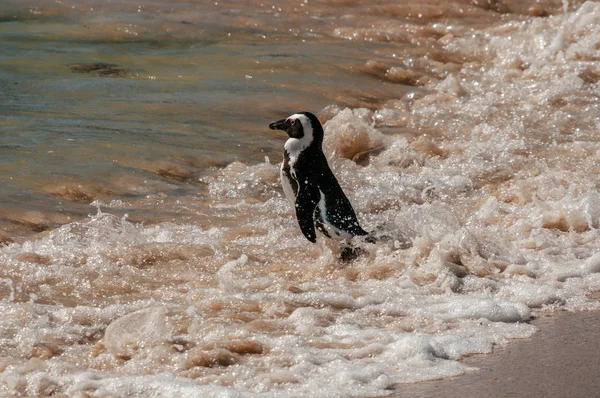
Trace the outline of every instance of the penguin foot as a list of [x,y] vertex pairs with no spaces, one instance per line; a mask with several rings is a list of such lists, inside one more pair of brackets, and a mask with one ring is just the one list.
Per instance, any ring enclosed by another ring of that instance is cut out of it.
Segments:
[[352,261],[363,255],[367,254],[366,250],[360,247],[349,245],[345,245],[342,249],[340,253],[340,260],[343,262],[347,262]]
[[368,234],[364,239],[366,242],[374,244],[378,242],[378,238],[377,238],[371,234]]

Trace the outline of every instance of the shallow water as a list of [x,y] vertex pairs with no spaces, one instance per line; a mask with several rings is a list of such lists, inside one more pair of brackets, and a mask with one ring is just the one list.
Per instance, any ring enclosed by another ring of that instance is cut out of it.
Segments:
[[[285,18],[275,9],[248,4],[242,7],[237,2],[208,5],[192,3],[128,2],[107,5],[102,2],[60,2],[46,1],[33,8],[10,2],[0,5],[0,38],[3,44],[3,57],[0,67],[3,101],[2,169],[4,217],[16,234],[55,227],[67,221],[66,217],[86,215],[88,204],[95,199],[108,200],[163,195],[189,195],[203,191],[197,181],[208,167],[225,165],[236,159],[253,163],[263,160],[265,156],[280,157],[280,139],[265,127],[271,119],[296,109],[321,109],[330,104],[353,105],[395,97],[398,87],[380,85],[372,92],[372,78],[351,70],[373,57],[373,52],[390,46],[379,44],[365,51],[363,43],[355,43],[316,31],[327,22],[325,18],[311,18],[309,26],[287,29],[288,23],[297,23],[297,18]],[[35,218],[25,211],[33,209],[43,214]]]
[[[464,355],[491,351],[494,345],[533,334],[536,328],[526,322],[539,311],[597,309],[600,286],[599,104],[600,88],[600,4],[548,2],[485,2],[414,3],[345,1],[297,2],[218,2],[206,5],[195,2],[47,2],[27,8],[14,1],[0,5],[2,120],[0,176],[4,185],[0,195],[3,249],[0,253],[0,390],[4,394],[90,396],[236,396],[379,396],[392,393],[398,384],[453,376],[469,370],[457,360]],[[347,265],[338,261],[339,248],[322,238],[315,246],[303,239],[279,186],[278,169],[284,138],[267,129],[269,122],[300,110],[316,111],[325,123],[325,150],[364,227],[390,237],[390,241],[364,247],[368,254]]]

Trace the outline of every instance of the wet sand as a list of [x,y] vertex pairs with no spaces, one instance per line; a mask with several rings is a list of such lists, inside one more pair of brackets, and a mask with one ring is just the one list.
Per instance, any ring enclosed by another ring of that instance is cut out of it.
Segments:
[[479,368],[479,371],[462,376],[447,379],[400,386],[393,397],[460,397],[464,398],[491,397],[545,397],[586,398],[600,396],[600,311],[575,313],[562,313],[547,317],[540,317],[532,322],[541,329],[532,338],[515,341],[503,346],[496,347],[493,354],[472,356],[461,361],[468,365]]

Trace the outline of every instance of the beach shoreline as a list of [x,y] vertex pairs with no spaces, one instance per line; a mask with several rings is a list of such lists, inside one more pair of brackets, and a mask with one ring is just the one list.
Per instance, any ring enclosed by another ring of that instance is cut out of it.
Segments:
[[476,355],[465,358],[460,362],[479,369],[461,376],[398,386],[391,397],[434,397],[438,396],[451,397],[566,397],[573,398],[598,396],[600,392],[600,379],[597,372],[600,367],[600,325],[600,311],[564,312],[542,315],[531,322],[540,330],[530,338],[511,341],[505,345],[495,347],[493,353]]

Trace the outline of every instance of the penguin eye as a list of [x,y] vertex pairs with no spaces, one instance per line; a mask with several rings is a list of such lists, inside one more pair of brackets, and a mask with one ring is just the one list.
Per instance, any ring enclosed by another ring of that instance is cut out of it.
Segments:
[[288,122],[291,123],[289,124],[293,126],[295,124],[296,120],[294,119],[288,119]]

